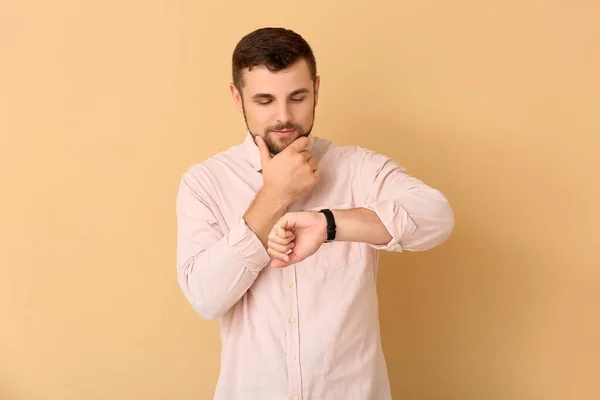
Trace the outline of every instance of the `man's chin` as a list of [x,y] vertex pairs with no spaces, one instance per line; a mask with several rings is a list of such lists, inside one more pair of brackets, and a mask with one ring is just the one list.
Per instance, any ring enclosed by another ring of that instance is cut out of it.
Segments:
[[307,136],[308,138],[311,132],[305,133],[300,133],[296,130],[291,136],[281,136],[276,134],[272,131],[269,131],[266,136],[269,148],[272,154],[277,154],[282,151],[289,146],[289,145],[302,136]]
[[281,151],[301,136],[302,135],[300,135],[296,133],[294,135],[282,137],[276,135],[271,132],[269,136],[270,136],[270,141],[274,146],[272,147],[275,147]]

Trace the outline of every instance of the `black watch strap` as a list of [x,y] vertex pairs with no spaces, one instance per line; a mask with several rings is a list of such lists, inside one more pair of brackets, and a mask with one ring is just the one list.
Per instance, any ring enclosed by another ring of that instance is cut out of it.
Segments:
[[336,234],[336,226],[335,219],[331,210],[327,209],[323,209],[319,211],[324,214],[326,218],[327,222],[327,237],[325,243],[329,243],[335,240]]

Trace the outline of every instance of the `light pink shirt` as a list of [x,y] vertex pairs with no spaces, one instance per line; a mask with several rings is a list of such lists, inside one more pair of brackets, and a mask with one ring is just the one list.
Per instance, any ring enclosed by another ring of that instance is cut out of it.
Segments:
[[433,248],[448,238],[454,226],[453,212],[444,195],[408,174],[400,165],[383,155],[355,146],[338,146],[325,139],[311,137],[308,148],[318,160],[323,176],[310,193],[289,207],[288,211],[355,208],[362,207],[375,211],[393,238],[387,245],[377,246],[355,242],[334,242],[325,244],[312,256],[297,264],[277,269],[269,267],[270,257],[258,238],[247,226],[242,217],[263,185],[259,151],[248,133],[245,141],[193,166],[183,174],[177,200],[178,235],[177,258],[179,284],[187,299],[198,314],[207,319],[221,318],[222,357],[221,368],[214,400],[282,400],[287,399],[334,400],[338,399],[377,400],[391,399],[387,370],[380,340],[376,286],[378,250],[401,251],[418,251]]

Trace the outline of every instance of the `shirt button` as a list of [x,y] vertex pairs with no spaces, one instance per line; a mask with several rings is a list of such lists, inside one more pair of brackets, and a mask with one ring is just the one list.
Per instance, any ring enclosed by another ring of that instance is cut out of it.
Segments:
[[291,355],[290,358],[292,361],[296,360],[296,356],[295,355]]
[[292,317],[290,319],[289,317],[289,322],[290,324],[294,324],[296,321],[296,319]]
[[293,395],[292,400],[299,400],[299,397],[298,396],[294,396]]
[[293,286],[293,282],[292,281],[288,281],[287,283],[287,287],[290,288]]

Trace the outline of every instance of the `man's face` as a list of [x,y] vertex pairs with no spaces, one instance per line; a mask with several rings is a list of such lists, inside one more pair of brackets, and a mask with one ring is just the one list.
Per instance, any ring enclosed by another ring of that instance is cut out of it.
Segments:
[[257,135],[262,137],[273,155],[277,154],[300,136],[308,136],[312,129],[318,96],[319,78],[313,82],[307,63],[302,59],[284,70],[272,72],[263,66],[254,67],[251,71],[244,71],[244,86],[241,94],[232,83],[231,90],[239,110],[243,112],[247,127],[253,136]]

